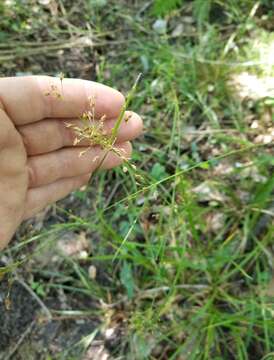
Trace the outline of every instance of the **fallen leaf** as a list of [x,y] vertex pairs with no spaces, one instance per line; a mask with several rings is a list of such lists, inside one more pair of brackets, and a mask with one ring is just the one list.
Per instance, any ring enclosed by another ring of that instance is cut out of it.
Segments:
[[192,189],[192,190],[197,196],[199,201],[203,202],[212,201],[224,202],[227,198],[218,190],[213,182],[208,181],[204,181],[204,182]]

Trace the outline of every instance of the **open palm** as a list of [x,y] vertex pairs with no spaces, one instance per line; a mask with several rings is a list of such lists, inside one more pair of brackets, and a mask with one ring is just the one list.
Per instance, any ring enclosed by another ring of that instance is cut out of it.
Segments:
[[[0,249],[6,245],[14,233],[21,221],[30,217],[48,205],[62,198],[88,181],[91,172],[97,167],[105,153],[98,147],[94,146],[83,156],[79,158],[79,152],[85,149],[89,144],[81,142],[77,147],[73,147],[75,135],[72,130],[66,127],[67,122],[81,125],[79,118],[88,107],[90,95],[95,98],[96,119],[106,115],[105,125],[107,131],[111,131],[124,101],[123,95],[117,91],[104,85],[88,81],[75,79],[64,79],[61,84],[60,79],[43,76],[32,76],[19,78],[6,78],[0,79],[0,223]],[[139,116],[133,113],[127,122],[123,122],[119,130],[116,146],[122,149],[126,156],[130,157],[131,147],[129,141],[138,136],[142,129],[142,122]],[[102,165],[105,170],[120,164],[122,160],[113,153],[109,153]],[[63,95],[61,99],[53,94],[46,96],[52,89],[57,89]]]

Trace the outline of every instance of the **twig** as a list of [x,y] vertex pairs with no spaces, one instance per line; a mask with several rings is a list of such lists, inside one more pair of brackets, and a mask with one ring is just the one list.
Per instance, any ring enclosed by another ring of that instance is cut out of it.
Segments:
[[[31,55],[37,55],[45,53],[56,53],[57,50],[67,49],[71,49],[73,47],[91,47],[93,48],[108,45],[109,43],[108,41],[96,42],[96,43],[91,39],[86,36],[83,36],[78,38],[70,40],[65,40],[62,42],[49,42],[45,47],[45,44],[36,47],[30,45],[26,47],[22,47],[22,45],[18,46],[19,47],[14,46],[13,50],[3,50],[3,44],[1,47],[1,54],[4,54],[0,58],[0,63],[5,61],[12,60],[19,57],[23,58],[27,57]],[[118,41],[117,43],[122,43],[122,41]]]
[[[0,62],[5,61],[11,60],[18,57],[26,57],[32,55],[36,55],[41,54],[47,52],[54,52],[58,50],[69,48],[69,49],[76,46],[86,47],[88,46],[92,47],[95,45],[92,43],[88,44],[87,42],[87,38],[86,37],[82,37],[75,40],[73,40],[66,42],[49,45],[37,48],[31,48],[29,49],[20,47],[16,48],[9,53],[0,57]],[[1,53],[5,52],[1,49]]]

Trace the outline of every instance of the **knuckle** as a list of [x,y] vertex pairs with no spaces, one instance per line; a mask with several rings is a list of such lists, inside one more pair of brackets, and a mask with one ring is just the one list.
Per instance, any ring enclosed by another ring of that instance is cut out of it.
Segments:
[[38,179],[37,170],[35,165],[33,161],[29,161],[27,165],[28,173],[29,183],[29,187],[33,187],[37,185],[38,183]]
[[22,127],[17,129],[19,130],[18,131],[21,137],[23,143],[28,152],[29,152],[30,148],[30,144],[29,137],[26,130]]
[[70,145],[73,141],[73,131],[70,130],[72,129],[66,128],[65,122],[61,120],[55,120],[55,124],[57,131],[58,137],[59,147]]
[[[62,142],[62,145],[65,146],[70,146],[74,141],[76,136],[74,130],[66,126],[68,125],[63,121],[58,121],[57,119],[59,130],[60,138],[60,142]],[[71,123],[73,123],[72,121]]]

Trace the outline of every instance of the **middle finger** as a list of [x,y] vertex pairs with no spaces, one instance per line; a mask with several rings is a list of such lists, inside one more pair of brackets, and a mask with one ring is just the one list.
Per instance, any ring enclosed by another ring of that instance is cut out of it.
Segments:
[[[80,127],[83,126],[83,122],[78,119],[46,119],[35,123],[21,126],[17,128],[23,139],[26,149],[28,155],[37,155],[47,153],[66,147],[72,146],[76,136],[75,132],[72,128],[68,128],[66,124],[69,123]],[[132,112],[126,112],[126,117],[127,121],[123,120],[119,129],[117,136],[117,142],[123,142],[132,140],[141,133],[143,124],[140,116]],[[111,119],[109,120],[105,120],[104,125],[104,129],[109,135],[117,119]],[[90,142],[82,140],[77,146],[88,146]]]

